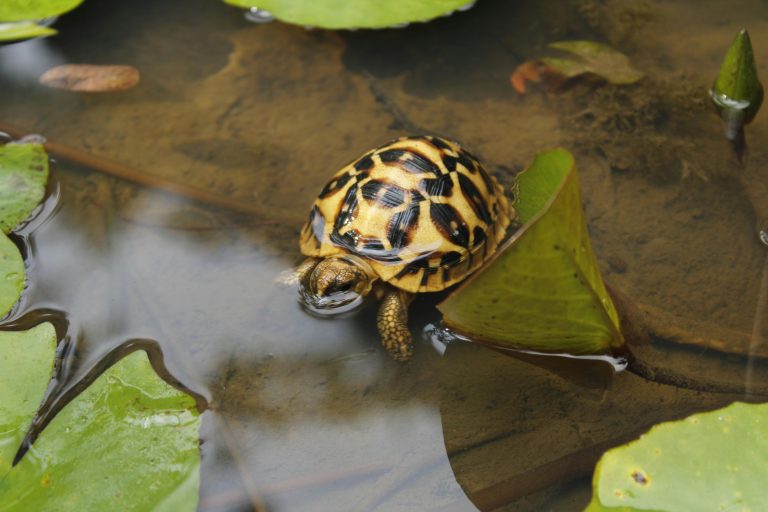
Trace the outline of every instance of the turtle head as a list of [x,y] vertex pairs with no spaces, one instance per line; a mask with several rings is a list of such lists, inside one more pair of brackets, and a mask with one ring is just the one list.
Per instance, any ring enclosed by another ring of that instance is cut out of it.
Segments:
[[301,295],[304,303],[312,312],[325,315],[342,313],[352,310],[362,303],[362,299],[370,292],[375,276],[369,265],[361,258],[350,255],[342,255],[324,258],[306,276],[301,285]]

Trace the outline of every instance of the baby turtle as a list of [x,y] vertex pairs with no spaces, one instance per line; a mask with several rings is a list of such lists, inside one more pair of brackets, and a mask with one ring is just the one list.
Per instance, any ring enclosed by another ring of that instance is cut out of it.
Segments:
[[311,308],[343,312],[358,304],[372,290],[381,301],[377,322],[383,345],[396,361],[407,362],[413,353],[412,340],[407,324],[407,308],[415,293],[440,291],[462,280],[483,264],[496,249],[515,213],[497,180],[488,174],[475,158],[455,142],[432,136],[402,137],[369,152],[337,172],[319,193],[300,235],[300,252],[309,257],[297,270],[304,302]]

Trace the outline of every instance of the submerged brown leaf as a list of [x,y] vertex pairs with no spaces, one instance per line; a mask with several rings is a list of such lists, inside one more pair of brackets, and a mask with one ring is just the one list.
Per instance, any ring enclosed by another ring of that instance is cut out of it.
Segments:
[[604,44],[591,41],[562,41],[550,43],[549,47],[570,54],[564,57],[544,57],[527,61],[517,67],[510,77],[510,81],[517,92],[522,95],[526,92],[525,81],[537,82],[544,81],[552,87],[557,87],[565,81],[587,74],[595,75],[610,83],[620,85],[632,84],[641,79],[644,75],[632,66],[627,56]]
[[124,65],[101,65],[79,64],[67,64],[52,68],[45,72],[39,79],[40,83],[49,87],[81,92],[105,92],[125,90],[135,87],[139,83],[140,77],[139,71],[135,67]]

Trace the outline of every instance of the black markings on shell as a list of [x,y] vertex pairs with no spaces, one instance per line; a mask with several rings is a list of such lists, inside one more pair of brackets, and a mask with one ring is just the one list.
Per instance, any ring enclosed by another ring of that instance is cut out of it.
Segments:
[[369,180],[361,187],[362,197],[371,202],[386,208],[394,208],[404,203],[406,198],[406,190],[396,185],[378,180]]
[[453,182],[451,174],[445,174],[435,179],[424,179],[420,181],[419,188],[429,196],[447,197],[451,196],[453,187]]
[[433,223],[442,236],[456,245],[466,248],[469,246],[469,230],[466,223],[459,212],[452,206],[448,204],[438,203],[430,203],[430,216]]
[[393,214],[387,225],[387,238],[393,250],[398,250],[407,246],[412,239],[418,226],[420,207],[420,203],[411,203],[403,211]]
[[371,169],[374,165],[374,161],[373,161],[371,153],[368,153],[356,161],[352,166],[358,171],[367,171]]
[[378,153],[382,162],[386,164],[397,164],[405,171],[416,174],[423,173],[431,173],[436,175],[440,173],[439,168],[428,158],[416,151],[411,149],[391,149],[382,151]]
[[318,206],[314,206],[310,213],[308,225],[310,228],[314,237],[318,243],[321,243],[323,239],[326,221],[321,211],[316,207]]
[[468,203],[476,215],[487,225],[492,222],[492,218],[487,206],[485,197],[470,179],[463,174],[458,174],[459,181],[459,185]]
[[319,198],[325,198],[329,196],[342,189],[349,181],[353,177],[349,172],[335,178],[325,185],[319,194]]

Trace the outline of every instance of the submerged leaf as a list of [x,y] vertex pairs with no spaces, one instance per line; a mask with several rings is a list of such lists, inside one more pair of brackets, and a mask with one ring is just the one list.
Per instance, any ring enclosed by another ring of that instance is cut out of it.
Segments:
[[519,176],[516,208],[523,226],[497,253],[484,269],[463,285],[438,306],[448,327],[474,340],[523,349],[577,354],[604,353],[623,344],[618,315],[602,281],[590,243],[582,211],[578,177],[572,155],[562,148],[538,154],[530,167]]
[[0,317],[5,316],[19,299],[24,289],[26,281],[26,273],[23,258],[17,246],[4,234],[0,232]]
[[36,23],[27,21],[20,22],[0,23],[0,41],[13,41],[53,35],[57,33],[57,31],[48,27],[40,25]]
[[49,87],[81,92],[105,92],[126,90],[134,87],[139,83],[140,77],[139,71],[135,67],[124,65],[100,65],[78,64],[67,64],[54,67],[45,72],[39,79],[40,83]]
[[279,20],[290,23],[332,29],[355,28],[383,28],[416,21],[426,21],[472,5],[474,2],[470,0],[391,0],[384,2],[377,0],[360,0],[353,2],[346,0],[314,0],[310,2],[303,0],[224,0],[226,3],[245,8],[257,7],[268,11]]
[[[39,436],[31,450],[0,481],[0,511],[152,510],[194,511],[197,506],[200,456],[198,436],[200,417],[192,397],[172,387],[156,375],[144,351],[135,351],[116,363],[56,415]],[[42,387],[38,375],[33,382],[27,374],[16,379],[28,386]],[[0,343],[0,354],[9,353]],[[9,374],[2,373],[0,380],[5,380]]]
[[561,41],[551,43],[549,47],[571,53],[575,58],[562,58],[546,57],[541,59],[545,64],[570,78],[586,73],[592,73],[614,84],[630,84],[638,81],[643,77],[643,73],[635,69],[631,64],[627,56],[604,44],[591,41]]
[[610,511],[622,511],[763,510],[768,498],[768,488],[765,484],[768,474],[765,456],[768,451],[768,404],[755,404],[735,403],[722,409],[693,415],[683,420],[658,424],[639,439],[605,453],[596,468],[593,480],[593,498],[586,510],[591,512]]
[[[25,331],[0,331],[0,490],[3,485],[3,479],[10,469],[13,458],[43,398],[49,382],[53,375],[57,339],[55,330],[52,324],[44,323]],[[0,499],[0,509],[4,509],[4,502]]]
[[83,2],[83,0],[2,0],[0,3],[0,22],[23,21],[39,20],[50,17],[58,16],[67,12],[75,8]]
[[49,170],[47,153],[41,144],[35,143],[10,143],[0,146],[0,227],[4,233],[8,233],[16,228],[18,224],[26,220],[43,199],[47,182]]

